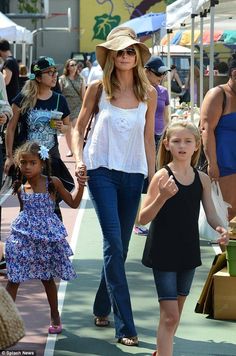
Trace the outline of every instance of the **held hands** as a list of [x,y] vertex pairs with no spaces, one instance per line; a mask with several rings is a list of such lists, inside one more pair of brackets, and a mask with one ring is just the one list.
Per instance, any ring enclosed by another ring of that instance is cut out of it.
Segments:
[[217,226],[215,230],[222,235],[217,239],[217,242],[222,245],[228,245],[229,239],[228,231],[225,228],[221,226]]
[[159,191],[161,196],[167,200],[168,199],[175,195],[178,191],[178,188],[176,184],[172,175],[166,180],[167,179],[163,176],[161,177],[158,183]]
[[80,186],[85,186],[88,179],[86,167],[82,162],[81,164],[79,164],[76,168],[75,174],[77,178],[77,182],[78,182]]

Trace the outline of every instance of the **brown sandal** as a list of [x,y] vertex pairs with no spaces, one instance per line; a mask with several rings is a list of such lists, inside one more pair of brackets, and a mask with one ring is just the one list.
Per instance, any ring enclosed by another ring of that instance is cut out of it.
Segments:
[[139,343],[138,338],[139,337],[136,336],[132,337],[123,337],[118,339],[118,343],[122,344],[126,346],[138,346]]
[[109,322],[108,317],[101,317],[95,316],[94,321],[95,326],[100,327],[106,327],[110,325],[110,320]]

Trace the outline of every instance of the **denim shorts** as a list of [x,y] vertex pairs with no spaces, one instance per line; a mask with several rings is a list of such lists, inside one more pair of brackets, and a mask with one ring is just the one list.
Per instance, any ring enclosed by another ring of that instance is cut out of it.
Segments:
[[194,277],[195,269],[191,269],[178,272],[159,271],[153,268],[153,272],[156,288],[158,295],[158,300],[177,300],[178,296],[186,296],[189,294],[192,283]]

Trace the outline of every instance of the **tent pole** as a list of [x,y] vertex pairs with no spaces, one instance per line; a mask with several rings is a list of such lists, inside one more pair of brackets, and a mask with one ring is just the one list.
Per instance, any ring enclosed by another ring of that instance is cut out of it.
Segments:
[[13,55],[16,59],[16,43],[14,40],[13,45]]
[[29,68],[30,68],[33,61],[33,44],[31,44],[30,47],[30,51],[29,64]]
[[[170,56],[170,33],[172,33],[172,31],[171,29],[167,29],[167,50],[168,48],[167,57],[167,67],[170,68],[170,61],[171,63]],[[170,102],[171,102],[171,79],[170,72],[168,72],[168,78],[167,76],[168,82],[168,94]],[[169,105],[169,119],[171,116],[171,105]]]
[[204,74],[203,57],[203,18],[206,17],[206,12],[202,13],[201,11],[200,16],[200,85],[199,92],[200,98],[199,103],[200,101],[200,107],[201,107],[203,100],[203,82]]
[[215,8],[215,0],[211,0],[210,15],[210,61],[209,80],[209,89],[213,88],[214,84],[214,26]]
[[26,64],[26,44],[24,41],[22,44],[22,62],[25,66]]
[[195,16],[197,15],[193,14],[191,16],[191,57],[190,76],[190,96],[191,104],[190,102],[191,108],[191,119],[193,122],[194,106],[194,36]]

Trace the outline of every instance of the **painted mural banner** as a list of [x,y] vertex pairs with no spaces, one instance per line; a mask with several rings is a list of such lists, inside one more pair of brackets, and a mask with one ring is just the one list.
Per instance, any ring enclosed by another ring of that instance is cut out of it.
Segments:
[[129,20],[152,12],[157,13],[165,12],[166,6],[174,1],[168,0],[165,1],[161,0],[121,0],[117,1],[113,0],[89,0],[85,1],[80,1],[80,50],[86,52],[90,52],[95,50],[95,46],[105,40],[109,32],[115,27]]

